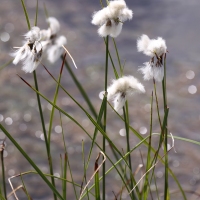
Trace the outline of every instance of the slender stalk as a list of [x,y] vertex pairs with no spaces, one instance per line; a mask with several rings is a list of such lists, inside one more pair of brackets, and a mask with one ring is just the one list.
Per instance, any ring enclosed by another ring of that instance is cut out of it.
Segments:
[[157,109],[158,118],[161,130],[162,128],[161,119],[159,109],[158,100],[156,86],[155,80],[153,77],[154,91],[156,99],[156,103]]
[[[105,69],[105,97],[104,97],[106,102],[107,100],[107,90],[108,68],[108,59],[109,43],[109,36],[107,36],[106,39],[106,52]],[[102,185],[103,183],[102,190],[102,199],[105,200],[105,196],[106,192],[105,190],[106,186],[105,188],[106,182],[106,176],[105,178],[106,166],[104,161],[102,168],[103,170],[103,178]],[[103,129],[106,134],[106,128],[107,112],[107,102],[105,105],[104,116],[104,120]],[[103,150],[104,154],[106,150],[106,144],[105,146],[106,140],[106,139],[103,135]]]
[[[165,184],[164,195],[164,199],[169,200],[170,198],[169,193],[168,176],[168,160],[167,147],[168,141],[167,136],[167,122],[166,120],[166,125],[164,128],[163,126],[164,132],[164,151],[166,155],[165,158]],[[162,83],[163,91],[163,95],[164,109],[166,112],[167,108],[167,100],[166,83],[166,52],[164,55],[164,77]]]
[[[148,152],[147,159],[146,168],[146,172],[150,169],[151,165],[150,166],[151,160],[151,145],[152,131],[153,111],[153,92],[152,90],[151,103],[151,108],[150,123],[150,135],[149,139]],[[145,182],[143,190],[143,200],[146,200],[148,196],[148,191],[149,187],[148,189],[149,183],[149,173],[148,173],[145,178]]]
[[114,38],[113,37],[113,41],[116,53],[117,57],[120,70],[120,74],[122,77],[123,73],[123,70],[120,59],[117,46]]
[[20,175],[23,187],[22,189],[23,189],[25,193],[28,198],[28,200],[32,200],[27,190],[24,182],[23,179],[22,175]]
[[[64,158],[64,162],[62,171],[62,175],[65,180],[67,177],[67,162],[68,158],[67,154],[67,150],[64,136],[63,129],[62,119],[61,112],[59,112],[60,118],[60,124],[62,128],[62,137],[64,148],[64,153],[65,151]],[[67,183],[64,179],[62,182],[63,198],[66,200],[67,198]]]
[[[102,126],[101,123],[101,122],[103,115],[105,107],[105,104],[108,102],[106,102],[104,97],[100,108],[100,109],[97,120],[97,123]],[[97,130],[96,126],[94,132],[92,142],[89,153],[88,158],[88,159],[87,163],[86,168],[88,168],[90,159],[91,157],[92,152],[93,148],[97,133],[98,133],[98,128]]]
[[[44,120],[41,104],[40,97],[38,93],[36,93],[38,104],[39,111],[42,125],[42,127],[44,135],[45,142],[47,153],[49,166],[50,174],[53,175],[53,168],[51,155],[50,150],[50,146],[49,148],[50,144],[48,142],[47,134],[46,132]],[[38,92],[39,90],[38,84],[37,81],[37,77],[35,69],[33,73],[34,77],[35,87]],[[54,177],[51,177],[51,181],[53,186],[55,187],[55,182]],[[57,197],[55,193],[53,193],[54,197],[55,200],[57,200]]]
[[[108,50],[108,54],[112,65],[113,69],[116,79],[120,78],[119,77],[119,76],[116,69],[111,55],[109,49]],[[106,40],[104,37],[104,42],[106,46]]]
[[[38,105],[40,115],[42,126],[45,142],[47,154],[48,156],[48,160],[50,171],[50,172],[53,176],[53,169],[52,165],[51,156],[49,151],[49,147],[47,137],[45,126],[43,114],[40,100],[40,97],[38,93],[36,93]],[[26,11],[26,7],[24,1],[25,0],[21,0],[22,5],[26,19],[28,28],[30,31],[31,27],[27,10]],[[35,85],[36,90],[39,91],[37,80],[36,70],[35,69],[33,73]],[[35,22],[35,27],[37,24],[38,8],[38,0],[37,1],[36,9]],[[55,187],[55,182],[53,177],[51,178],[53,187]],[[54,197],[54,200],[57,200],[57,197],[55,193],[53,193]]]
[[[99,178],[99,171],[97,171],[95,175],[95,198],[96,200],[100,200],[101,199],[100,196],[100,186],[99,181],[100,183]],[[95,172],[99,166],[98,167],[98,163],[99,157],[98,157],[95,162],[94,171]]]
[[70,164],[69,159],[67,159],[67,163],[68,165],[71,178],[74,191],[75,197],[76,195],[76,200],[78,200],[78,196],[76,190],[73,177]]
[[[74,74],[71,68],[66,59],[65,60],[65,64],[66,68],[68,71],[71,77],[79,90],[89,107],[94,117],[97,118],[97,114],[95,109],[90,100],[87,94],[82,86]],[[63,57],[62,58],[63,60]]]
[[[126,103],[124,107],[123,108],[123,112],[125,125],[126,131],[126,138],[127,148],[127,152],[130,152],[130,148],[129,135],[129,123],[128,108],[128,103],[126,100]],[[131,158],[131,154],[128,155],[128,160],[130,171],[130,188],[131,190],[134,186],[133,187],[132,172],[132,167]],[[134,190],[131,194],[132,199],[135,199],[134,194]],[[126,105],[126,109],[125,107]]]
[[31,165],[38,173],[40,176],[46,183],[51,189],[53,193],[54,192],[57,195],[59,199],[63,200],[62,196],[59,193],[53,185],[46,177],[43,173],[37,166],[33,161],[22,148],[14,139],[2,125],[0,123],[0,128],[4,133],[10,140],[20,152],[24,157]]
[[1,161],[2,176],[3,187],[4,193],[4,198],[7,200],[7,196],[6,185],[5,170],[4,163],[4,159],[3,155],[5,146],[4,142],[3,142],[0,147]]
[[[37,92],[36,94],[38,105],[40,116],[41,121],[42,125],[42,127],[44,135],[45,142],[47,153],[48,151],[48,143],[46,131],[45,126],[43,114],[42,109],[40,98],[39,94]],[[33,73],[35,85],[36,90],[39,91],[39,89],[37,79],[36,71],[33,72]]]
[[[84,180],[87,185],[87,180],[86,173],[89,163],[89,159],[86,167],[85,156],[84,141],[82,141],[82,157],[83,161],[84,173],[82,184],[83,186]],[[87,199],[89,200],[90,198],[89,199],[88,187],[86,188],[87,194]],[[81,193],[83,188],[82,188],[80,192]],[[92,141],[93,142],[94,142],[93,138]]]

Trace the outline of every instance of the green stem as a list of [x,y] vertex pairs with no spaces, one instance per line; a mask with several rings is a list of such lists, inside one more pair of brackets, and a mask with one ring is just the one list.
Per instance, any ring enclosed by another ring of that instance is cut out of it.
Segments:
[[158,100],[156,86],[155,79],[153,78],[154,89],[156,100],[157,111],[159,123],[160,125],[161,130],[162,128],[161,119],[159,109]]
[[4,196],[6,200],[7,200],[7,196],[6,185],[5,170],[4,163],[4,159],[3,155],[5,144],[4,146],[4,141],[0,150],[1,156],[1,162],[2,174],[3,184]]
[[[107,100],[107,90],[108,68],[108,59],[109,43],[109,36],[107,36],[106,39],[106,52],[105,69],[105,97],[104,97],[106,102]],[[102,199],[105,200],[105,196],[106,192],[105,190],[106,186],[105,188],[106,182],[105,178],[106,166],[104,161],[102,168],[103,170],[103,178],[102,185],[103,183],[102,190]],[[104,116],[104,120],[103,129],[106,134],[106,128],[107,112],[107,102],[105,105]],[[103,137],[103,151],[104,153],[106,151],[106,147],[105,142],[106,144],[106,139],[107,138]]]
[[[128,152],[130,152],[129,132],[129,123],[128,108],[128,103],[127,100],[125,105],[126,107],[127,108],[123,107],[123,112],[125,125],[126,133],[127,151]],[[130,189],[132,189],[134,187],[132,177],[132,165],[131,158],[131,154],[128,155],[128,160],[130,171]],[[134,191],[130,194],[133,200],[134,199],[135,199]]]
[[[46,148],[48,159],[50,174],[53,175],[53,171],[52,160],[50,152],[50,143],[48,143],[47,133],[46,132],[44,120],[42,109],[40,98],[39,94],[37,93],[36,93],[38,104],[39,111],[40,115],[41,123],[42,123],[42,127],[44,135],[45,142]],[[37,77],[35,69],[33,73],[34,77],[35,87],[38,92],[39,90],[38,84],[37,81]],[[54,177],[51,177],[52,184],[55,188],[55,182]],[[54,197],[55,200],[57,200],[57,197],[55,193],[53,193]]]
[[113,41],[116,53],[117,57],[120,70],[120,74],[122,77],[123,73],[123,70],[120,59],[117,46],[114,38],[113,37]]
[[58,197],[59,199],[63,200],[62,196],[59,193],[56,189],[45,176],[43,173],[37,166],[33,161],[26,153],[22,148],[7,131],[0,123],[0,128],[9,139],[15,146],[20,152],[24,157],[37,172],[40,176],[46,183],[51,189]]
[[[164,151],[166,155],[165,158],[165,184],[164,195],[164,199],[169,200],[170,198],[169,193],[168,176],[168,161],[167,146],[168,142],[167,137],[168,130],[167,132],[167,122],[166,120],[166,125],[164,128],[163,126],[164,132],[164,147],[165,145]],[[167,101],[166,84],[166,54],[165,52],[164,59],[164,77],[162,83],[163,91],[163,95],[164,109],[166,112],[167,108]]]
[[[152,90],[151,103],[151,108],[150,123],[150,135],[149,139],[148,152],[147,159],[146,168],[146,172],[150,169],[151,165],[150,162],[151,164],[151,145],[152,131],[153,115],[153,92]],[[148,198],[148,194],[149,188],[148,188],[150,184],[149,183],[149,173],[148,173],[145,178],[145,183],[143,189],[144,193],[143,191],[143,199],[146,200]]]
[[[94,117],[97,118],[97,114],[95,109],[90,100],[84,89],[74,74],[71,68],[66,59],[65,60],[65,64],[66,68],[68,71],[71,77],[79,90],[89,107]],[[63,60],[63,57],[62,58]]]
[[[51,147],[50,149],[51,143],[51,133],[53,121],[54,115],[55,107],[52,107],[50,119],[48,134],[48,152],[49,158],[50,174],[53,175],[53,168],[51,154]],[[59,85],[61,80],[63,67],[64,66],[64,62],[66,55],[67,54],[65,54],[61,68],[58,80],[58,83],[56,87],[56,91],[55,91],[53,103],[56,104],[59,90]],[[51,177],[52,183],[55,187],[55,182],[54,177]],[[57,198],[54,193],[54,199],[56,200]]]
[[[37,92],[36,94],[38,105],[40,116],[41,121],[42,125],[42,127],[44,135],[45,142],[47,153],[48,155],[48,143],[46,131],[45,126],[43,114],[42,109],[40,98],[39,94]],[[37,77],[35,69],[33,72],[35,85],[36,90],[39,91],[38,83],[37,82]]]

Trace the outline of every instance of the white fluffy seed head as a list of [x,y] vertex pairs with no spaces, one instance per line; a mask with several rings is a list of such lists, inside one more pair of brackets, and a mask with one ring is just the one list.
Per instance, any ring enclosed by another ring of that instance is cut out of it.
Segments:
[[122,27],[123,24],[119,22],[117,25],[114,20],[110,20],[111,26],[108,26],[105,24],[99,27],[98,32],[98,33],[101,37],[105,37],[109,35],[114,38],[118,36],[121,33]]
[[102,25],[108,20],[110,13],[109,15],[109,11],[107,7],[105,8],[102,9],[102,10],[95,12],[94,12],[91,23],[95,25],[101,26]]
[[37,67],[41,61],[42,59],[42,47],[40,43],[39,42],[35,42],[33,47],[32,51],[29,51],[28,55],[26,57],[23,61],[23,63],[22,70],[26,73],[32,73]]
[[143,75],[144,80],[149,80],[154,78],[156,81],[161,82],[163,80],[164,74],[164,68],[161,66],[155,66],[155,64],[152,64],[152,65],[148,62],[144,63],[144,66],[140,67],[139,70]]
[[51,34],[51,30],[49,29],[45,30],[41,30],[40,33],[41,37],[41,41],[45,41],[50,39]]
[[136,92],[144,93],[145,92],[145,88],[144,87],[135,77],[131,76],[125,76],[115,80],[113,80],[111,85],[108,87],[107,92],[108,92],[107,97],[108,100],[113,100],[114,105],[114,109],[118,112],[121,112],[121,110],[123,107],[125,103],[126,99],[127,96],[131,96],[132,95]]
[[[123,22],[129,19],[129,20],[132,19],[133,13],[126,5],[125,1],[123,0],[114,0],[109,2],[108,6],[99,11],[94,13],[92,19],[91,23],[95,25],[96,25],[100,26],[98,30],[99,35],[102,37],[109,35],[112,37],[116,37],[121,33]],[[112,22],[110,26],[108,26],[107,22]],[[119,21],[117,24],[116,21]]]
[[41,38],[40,32],[40,28],[36,26],[35,26],[33,27],[32,27],[30,31],[29,31],[24,35],[26,40],[27,40],[32,43],[36,42],[34,41],[39,41]]
[[18,64],[18,62],[24,59],[27,55],[27,53],[28,53],[30,48],[28,46],[26,42],[22,47],[19,48],[14,52],[10,54],[13,58],[14,56],[13,64],[16,64],[14,65]]
[[66,37],[62,36],[61,36],[57,38],[56,37],[55,44],[48,47],[47,50],[47,59],[52,63],[56,62],[60,57],[63,54],[64,50],[62,46],[62,45],[66,45],[67,41]]
[[67,38],[66,37],[62,35],[63,36],[58,36],[60,37],[56,38],[55,44],[59,46],[66,45],[67,43]]
[[124,0],[117,0],[113,1],[110,1],[110,2],[107,8],[110,10],[110,16],[108,17],[112,18],[116,18],[120,16],[122,10],[126,8],[126,4]]
[[159,37],[156,39],[151,40],[147,49],[147,52],[152,52],[154,55],[157,54],[155,55],[160,56],[167,52],[167,47],[165,41],[165,40],[160,37]]
[[126,96],[124,96],[120,93],[118,93],[115,97],[113,101],[114,107],[114,108],[117,112],[121,112],[122,109],[125,104],[126,100]]
[[151,41],[147,35],[142,35],[137,41],[137,47],[139,52],[143,52],[144,54],[148,56],[153,57],[157,55],[158,57],[162,55],[167,52],[167,47],[165,41],[165,40],[160,37],[156,38],[158,39],[152,39]]
[[123,22],[127,20],[131,20],[133,16],[133,11],[127,8],[126,8],[122,10],[120,16],[120,20]]
[[139,52],[144,52],[147,48],[149,46],[150,40],[148,36],[146,35],[142,35],[137,41],[137,48]]
[[51,31],[51,35],[57,34],[59,32],[60,28],[60,24],[58,20],[54,17],[50,17],[48,18],[47,19],[48,24],[49,22],[49,26]]
[[114,96],[119,93],[124,94],[127,96],[134,94],[136,92],[140,92],[144,93],[145,92],[145,88],[144,87],[135,77],[131,76],[125,76],[115,80],[113,80],[111,85],[109,86],[107,92],[108,90],[108,94],[107,96],[108,100],[112,99],[113,97]]

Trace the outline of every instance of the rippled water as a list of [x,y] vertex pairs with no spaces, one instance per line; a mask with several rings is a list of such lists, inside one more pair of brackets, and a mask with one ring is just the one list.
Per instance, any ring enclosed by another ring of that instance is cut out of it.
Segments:
[[[121,34],[116,40],[122,62],[125,62],[125,74],[132,74],[142,81],[142,76],[136,69],[149,59],[136,51],[136,40],[142,34],[147,34],[151,38],[162,36],[166,41],[169,52],[167,56],[167,78],[169,117],[169,130],[175,135],[200,141],[200,111],[199,107],[200,93],[200,85],[199,81],[200,73],[199,67],[200,59],[200,46],[198,41],[200,29],[198,25],[200,18],[199,10],[200,6],[200,0],[153,0],[149,1],[133,0],[126,0],[127,4],[134,13],[133,20],[125,23]],[[67,36],[68,42],[68,49],[77,62],[78,70],[73,69],[77,77],[86,90],[95,106],[98,110],[100,104],[99,94],[103,89],[105,84],[102,80],[104,76],[105,48],[103,41],[96,33],[97,28],[90,23],[92,13],[100,8],[99,1],[79,0],[75,1],[71,0],[47,1],[45,3],[50,15],[56,17],[61,21],[62,27],[61,33]],[[17,72],[33,85],[33,75],[23,73],[20,69],[20,65],[15,66],[10,65],[0,72],[0,121],[36,162],[44,172],[48,172],[43,133],[41,127],[35,94],[16,76]],[[27,30],[26,21],[20,3],[14,0],[1,0],[0,13],[0,65],[10,60],[9,54],[13,46],[19,46],[23,35]],[[199,157],[199,146],[181,141],[175,140],[177,154],[171,150],[169,157],[169,164],[186,190],[198,191],[200,178]],[[72,168],[75,173],[75,180],[81,183],[83,171],[82,164],[81,144],[84,139],[86,153],[91,145],[87,136],[67,118],[63,117],[63,124],[69,156]],[[148,92],[144,95],[138,95],[129,101],[131,119],[130,123],[144,136],[149,132],[150,97],[153,86],[151,82],[143,82]],[[7,139],[5,155],[7,177],[31,169],[29,165]],[[59,115],[56,111],[52,137],[52,151],[55,168],[55,173],[58,177],[60,173],[59,161],[63,148]],[[59,92],[58,105],[75,117],[92,135],[93,127],[86,117],[64,93]],[[108,132],[110,137],[120,148],[125,148],[124,126],[109,108],[108,121],[109,119]],[[24,178],[27,185],[32,185],[29,189],[33,199],[50,199],[51,194],[46,186],[42,185],[42,189],[38,185],[38,178],[34,175],[28,175]],[[55,89],[55,84],[41,66],[37,70],[40,91],[52,100]],[[65,70],[62,83],[71,94],[82,104],[86,105],[68,74]],[[42,2],[39,6],[38,26],[46,28],[45,18]],[[46,128],[48,128],[48,122],[51,109],[51,105],[42,100],[42,105],[45,115]],[[32,25],[34,20],[35,1],[27,0],[27,6]],[[45,63],[54,75],[58,76],[61,61],[54,66],[46,62]],[[118,191],[120,184],[113,185],[113,181],[108,180],[108,184],[113,186],[108,192],[108,199],[113,199],[112,190]],[[164,169],[160,163],[157,167],[156,175],[162,184]],[[133,154],[135,169],[141,162],[140,154]],[[154,132],[158,131],[158,120],[155,112],[154,117]],[[162,99],[161,86],[158,85],[159,102],[162,108]],[[133,147],[138,141],[135,136],[131,136],[130,142]],[[115,77],[110,66],[109,73],[109,80]],[[20,184],[20,178],[13,181],[16,187]],[[174,181],[170,179],[172,189],[177,187]],[[113,56],[114,51],[112,42],[110,39],[110,48]],[[4,135],[0,131],[0,140],[5,139]],[[141,152],[145,155],[146,149],[141,147]],[[117,182],[118,178],[113,172],[112,176]],[[20,199],[26,198],[19,191]],[[176,199],[183,199],[178,193]],[[74,199],[73,192],[69,198]],[[195,198],[189,194],[188,199]],[[33,193],[37,187],[37,194]],[[93,169],[92,163],[92,159],[90,168]],[[152,185],[152,191],[156,187]],[[158,139],[155,137],[155,144]]]

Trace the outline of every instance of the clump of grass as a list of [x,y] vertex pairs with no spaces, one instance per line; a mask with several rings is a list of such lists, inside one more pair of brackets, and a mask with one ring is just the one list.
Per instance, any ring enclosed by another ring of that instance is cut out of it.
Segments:
[[[25,68],[34,66],[34,69],[24,70],[33,73],[35,87],[22,77],[18,75],[20,79],[24,82],[24,87],[28,87],[36,94],[40,116],[41,124],[43,130],[46,150],[46,160],[48,161],[49,173],[43,173],[39,167],[18,143],[14,137],[0,123],[0,128],[6,136],[20,152],[29,163],[33,167],[34,171],[23,172],[8,178],[12,191],[10,194],[7,194],[4,159],[3,154],[5,146],[3,141],[0,147],[1,159],[1,172],[0,199],[6,199],[12,194],[17,199],[19,199],[15,191],[22,188],[28,199],[33,199],[26,188],[30,187],[23,181],[23,176],[31,173],[35,175],[39,175],[52,192],[54,200],[68,198],[68,190],[69,184],[73,187],[74,195],[74,199],[88,199],[105,200],[108,189],[107,181],[111,172],[117,174],[120,179],[119,191],[113,191],[113,199],[122,199],[124,193],[128,194],[126,199],[136,200],[161,199],[160,194],[162,191],[166,200],[171,198],[170,185],[168,180],[170,175],[176,182],[183,199],[187,199],[185,192],[175,175],[169,166],[168,155],[169,151],[174,147],[174,139],[178,139],[186,142],[190,142],[199,145],[200,143],[187,139],[174,136],[168,132],[168,118],[169,108],[167,104],[167,89],[166,85],[167,79],[166,75],[167,65],[167,47],[165,41],[161,38],[150,40],[147,35],[142,35],[137,44],[138,50],[151,57],[149,62],[139,69],[146,80],[153,79],[152,92],[150,99],[151,110],[149,118],[149,133],[147,137],[142,137],[140,133],[130,125],[130,119],[129,106],[127,96],[138,95],[135,91],[145,92],[144,86],[138,80],[134,78],[132,74],[125,76],[126,70],[121,61],[120,56],[115,38],[119,36],[124,22],[128,19],[132,19],[133,12],[129,9],[123,0],[106,2],[106,6],[94,14],[92,23],[99,26],[98,33],[102,37],[105,44],[105,59],[104,86],[104,93],[99,111],[91,101],[84,88],[77,78],[66,58],[66,52],[70,57],[76,68],[77,68],[74,60],[67,49],[57,35],[58,23],[54,18],[49,19],[47,10],[45,10],[48,21],[50,25],[47,30],[38,29],[31,26],[27,10],[24,1],[21,0],[29,31],[26,35],[26,43],[14,53],[15,59],[13,60],[14,64],[20,61],[24,62]],[[87,135],[90,140],[90,149],[88,155],[85,150],[83,141],[82,148],[82,161],[78,160],[77,164],[83,166],[82,184],[76,183],[73,170],[69,161],[76,158],[69,158],[65,141],[65,132],[63,128],[62,121],[63,116],[67,117],[77,126],[81,129],[82,133]],[[55,118],[54,113],[59,110],[60,122],[62,129],[63,152],[60,156],[60,165],[61,177],[54,176],[54,173],[51,144],[52,125]],[[126,139],[126,145],[122,150],[117,146],[109,136],[107,129],[109,122],[107,119],[108,111],[108,106],[112,109],[117,120],[121,120],[124,124]],[[57,104],[60,89],[76,104],[75,109],[81,110],[93,125],[94,131],[87,131],[75,117],[73,117]],[[57,86],[52,101],[46,95],[40,92],[36,72],[38,64],[43,66],[53,83]],[[55,78],[49,69],[41,63],[41,57],[44,51],[48,52],[52,47],[56,56],[61,58],[62,63],[58,78]],[[74,85],[79,91],[86,103],[86,107],[75,99],[61,83],[64,66],[72,78]],[[157,186],[157,182],[155,174],[155,168],[159,162],[163,164],[165,171],[164,182],[161,192]],[[52,106],[49,122],[48,132],[46,131],[41,102],[41,97]],[[135,169],[133,168],[134,156],[141,145],[146,145],[146,157],[141,155],[142,163]],[[156,104],[157,119],[156,123],[161,127],[159,133],[153,133],[153,105]],[[108,67],[112,67],[115,78],[112,86],[108,87]],[[162,84],[163,107],[158,100],[156,85]],[[134,134],[140,141],[133,148],[130,143],[130,134]],[[22,184],[14,188],[11,180],[20,176]],[[110,45],[113,45],[118,64],[116,65],[110,50]],[[159,135],[159,141],[156,148],[152,145],[155,135]],[[38,12],[38,1],[36,7],[35,24],[32,26],[37,26]],[[58,188],[55,180],[59,180],[62,184],[61,192]],[[172,138],[172,145],[170,149],[168,147],[168,138]],[[97,148],[98,150],[94,164],[91,158],[93,157]],[[151,191],[151,185],[153,182],[156,187],[156,192]],[[99,133],[102,137],[102,142],[96,141]],[[89,165],[94,166],[94,170],[88,172]],[[163,117],[159,112],[164,107],[164,112]],[[54,29],[56,25],[56,34],[53,34]],[[114,100],[114,108],[110,101]],[[160,152],[163,145],[164,151]],[[105,5],[102,1],[100,5]],[[108,142],[109,147],[105,146]],[[115,184],[114,178],[112,183]]]

